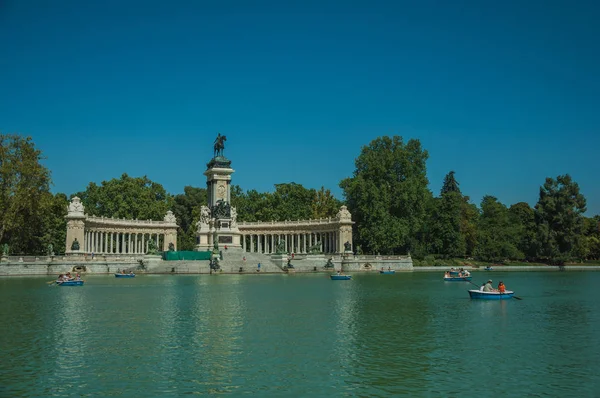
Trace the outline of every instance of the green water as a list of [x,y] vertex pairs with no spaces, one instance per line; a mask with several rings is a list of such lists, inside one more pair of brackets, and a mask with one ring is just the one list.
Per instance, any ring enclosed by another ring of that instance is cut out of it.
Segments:
[[524,300],[492,301],[469,300],[467,289],[474,286],[464,282],[442,282],[442,273],[411,273],[391,275],[355,275],[353,281],[331,281],[324,275],[271,275],[163,276],[142,275],[130,280],[104,276],[88,276],[84,287],[60,287],[47,285],[48,278],[0,278],[0,397],[100,396],[139,397],[168,397],[192,394],[253,394],[261,396],[483,396],[545,396],[600,397],[600,272],[474,273],[473,282],[492,276],[495,284],[501,279]]

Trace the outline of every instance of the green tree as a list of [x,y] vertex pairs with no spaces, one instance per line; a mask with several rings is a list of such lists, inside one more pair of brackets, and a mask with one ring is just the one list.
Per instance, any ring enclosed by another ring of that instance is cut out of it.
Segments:
[[484,196],[481,205],[481,214],[479,218],[478,235],[478,243],[475,254],[478,259],[486,261],[495,261],[500,262],[506,259],[520,259],[524,255],[517,249],[518,237],[518,227],[512,221],[508,209],[493,196]]
[[535,222],[534,210],[526,202],[520,202],[512,205],[509,209],[509,213],[511,218],[511,222],[516,226],[516,233],[518,238],[517,245],[518,250],[523,253],[526,259],[531,260],[535,259],[536,255],[535,245],[536,231],[537,228]]
[[179,227],[178,236],[178,250],[194,250],[196,245],[196,224],[199,220],[201,206],[207,204],[207,192],[205,188],[198,188],[185,185],[183,194],[175,195],[173,199],[173,212],[176,216]]
[[133,177],[123,174],[120,179],[112,179],[108,181],[103,181],[100,186],[92,182],[88,186],[85,191],[77,193],[85,207],[86,213],[90,215],[143,220],[147,219],[154,220],[162,220],[167,211],[173,207],[173,198],[165,190],[162,185],[152,181],[145,176],[141,177]]
[[464,195],[461,213],[461,217],[460,230],[465,242],[465,252],[466,256],[474,256],[477,242],[478,230],[477,232],[479,217],[480,215],[479,210],[475,204],[470,203],[470,198]]
[[68,201],[67,196],[61,192],[54,195],[47,193],[42,196],[41,206],[42,210],[41,217],[39,241],[40,248],[36,251],[40,254],[45,253],[48,245],[52,244],[54,253],[59,254],[65,252],[66,230],[66,221],[65,217],[67,213]]
[[586,245],[588,250],[587,255],[588,259],[596,260],[600,259],[600,215],[597,215],[591,218],[585,218],[584,231],[585,237],[587,241]]
[[49,170],[41,164],[42,154],[35,146],[31,138],[12,134],[5,135],[1,133],[0,138],[0,243],[9,243],[12,253],[41,253],[42,247],[40,226],[43,213],[43,197],[48,194],[51,181]]
[[459,183],[457,181],[455,177],[455,171],[450,171],[444,178],[443,185],[441,191],[442,196],[443,194],[451,192],[455,192],[461,194],[461,192],[459,187]]
[[586,198],[580,193],[578,184],[568,175],[559,175],[556,179],[548,178],[540,189],[539,199],[534,211],[537,228],[536,243],[538,257],[556,264],[560,264],[581,257],[584,222],[583,214],[586,210]]
[[335,216],[339,210],[342,204],[342,202],[334,197],[331,193],[329,189],[326,189],[322,186],[320,190],[310,190],[313,194],[313,199],[311,205],[311,218],[315,219],[331,217]]
[[250,222],[275,220],[275,212],[269,203],[270,193],[261,193],[255,190],[251,190],[245,193],[238,187],[232,189],[231,202],[232,206],[236,207],[239,221],[243,221]]
[[454,176],[454,172],[452,171],[445,176],[440,198],[435,201],[434,216],[431,218],[430,235],[431,242],[430,247],[431,252],[446,258],[453,257],[464,257],[467,250],[467,246],[466,235],[463,230],[468,226],[466,217],[473,211],[466,208],[465,199],[457,186],[459,185]]
[[274,193],[268,196],[268,203],[275,213],[275,220],[281,221],[286,220],[300,220],[312,218],[312,205],[315,195],[314,190],[308,189],[299,184],[293,182],[291,183],[276,184]]
[[355,245],[360,245],[365,252],[378,253],[406,253],[415,246],[425,218],[425,206],[430,195],[426,173],[427,151],[422,148],[419,140],[411,139],[406,144],[400,136],[391,137],[385,136],[373,140],[368,146],[364,146],[355,162],[353,177],[342,180],[339,185],[343,190],[349,210],[352,214],[355,222]]

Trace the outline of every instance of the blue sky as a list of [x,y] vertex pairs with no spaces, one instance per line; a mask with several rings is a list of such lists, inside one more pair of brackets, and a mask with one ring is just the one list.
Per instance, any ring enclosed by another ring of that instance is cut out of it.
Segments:
[[0,132],[30,135],[46,156],[45,163],[52,171],[55,192],[75,193],[92,181],[99,182],[127,173],[134,176],[146,175],[176,195],[187,185],[205,187],[204,172],[217,131],[228,137],[225,155],[233,161],[234,182],[246,190],[271,191],[275,183],[296,182],[310,188],[327,187],[342,199],[339,181],[351,175],[361,147],[381,135],[402,135],[405,139],[418,138],[429,152],[428,175],[433,192],[438,194],[445,173],[453,169],[464,193],[478,205],[483,195],[492,194],[508,205],[524,200],[534,205],[545,177],[570,173],[588,200],[588,215],[600,214],[599,162],[597,155],[600,144],[600,7],[592,2],[518,1],[300,1],[51,1],[3,0],[0,5]]

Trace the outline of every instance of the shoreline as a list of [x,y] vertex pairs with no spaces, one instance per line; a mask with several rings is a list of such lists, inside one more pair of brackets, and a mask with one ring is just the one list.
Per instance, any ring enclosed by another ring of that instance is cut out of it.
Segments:
[[[461,268],[468,270],[472,273],[477,272],[493,273],[502,272],[561,272],[560,266],[498,266],[489,271],[482,268],[477,268],[466,266]],[[277,275],[286,274],[286,272],[258,272],[254,271],[234,272],[218,272],[214,273],[206,272],[149,272],[141,270],[137,270],[133,272],[137,275],[240,275]],[[437,272],[442,273],[450,270],[451,267],[440,266],[442,267],[431,266],[425,267],[418,266],[411,269],[396,270],[396,273],[425,272]],[[600,271],[600,266],[596,265],[570,265],[564,267],[564,272]],[[11,273],[9,274],[0,274],[0,278],[21,277],[31,277],[54,276],[54,273]],[[296,270],[287,274],[331,274],[336,270]],[[359,274],[378,274],[379,270],[344,270],[344,273]],[[82,272],[82,276],[105,275],[110,275],[115,272],[92,272],[90,273]]]

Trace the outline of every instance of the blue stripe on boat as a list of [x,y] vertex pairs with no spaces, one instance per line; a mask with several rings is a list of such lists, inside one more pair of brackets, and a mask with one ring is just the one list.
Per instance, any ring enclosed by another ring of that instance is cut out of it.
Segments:
[[84,281],[68,281],[58,282],[57,280],[56,284],[60,286],[82,286],[84,283]]
[[495,292],[483,292],[479,290],[469,290],[469,294],[471,299],[497,300],[511,299],[515,293],[512,291],[507,291],[503,293]]
[[471,281],[472,277],[471,276],[465,277],[457,277],[451,276],[453,277],[444,277],[444,281]]
[[331,280],[349,280],[351,279],[351,275],[339,275],[333,274],[335,275],[330,275]]

